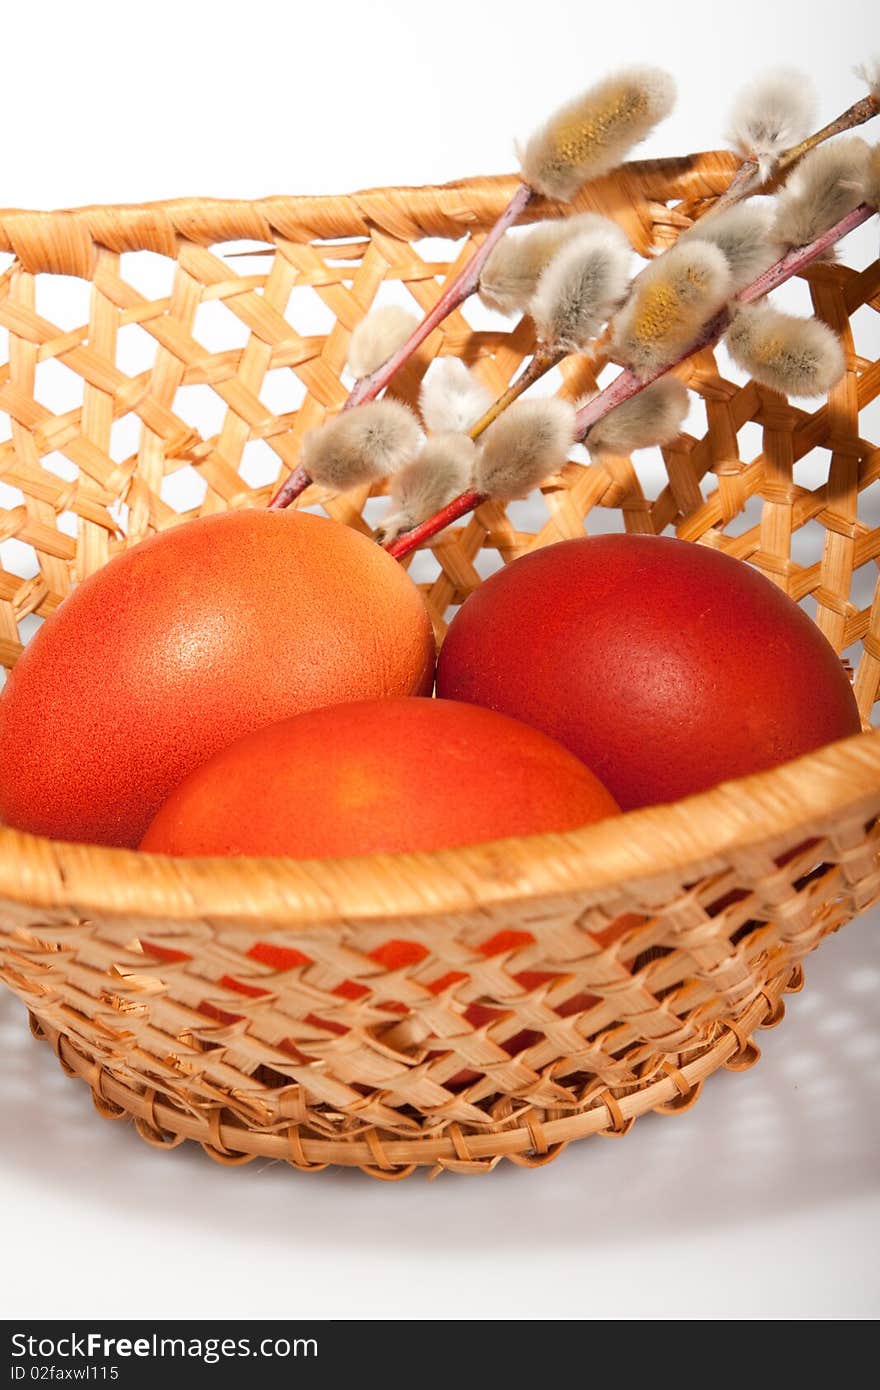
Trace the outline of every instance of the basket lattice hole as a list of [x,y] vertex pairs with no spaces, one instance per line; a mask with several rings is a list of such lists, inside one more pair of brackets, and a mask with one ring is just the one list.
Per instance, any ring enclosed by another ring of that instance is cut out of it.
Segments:
[[420,261],[423,274],[431,275],[440,282],[447,276],[450,267],[463,249],[465,239],[456,239],[444,237],[422,237],[411,244],[414,266],[418,267]]
[[546,524],[550,516],[550,512],[543,494],[536,490],[526,498],[515,500],[506,504],[505,509],[508,521],[514,530],[529,534],[540,531]]
[[307,395],[305,385],[289,367],[273,368],[266,372],[259,393],[261,401],[274,415],[281,416],[292,414],[300,409]]
[[796,486],[811,492],[815,492],[826,485],[828,479],[829,457],[827,449],[820,447],[814,447],[793,463],[793,479]]
[[419,585],[432,585],[440,573],[440,567],[432,552],[428,550],[421,550],[414,554],[408,568],[408,573],[415,583]]
[[[701,438],[705,436],[708,429],[708,425],[705,402],[703,398],[697,394],[695,390],[690,390],[689,395],[689,409],[683,425],[683,431],[696,438]],[[609,372],[609,381],[613,378],[614,372]]]
[[258,489],[274,484],[280,477],[282,466],[280,458],[265,440],[253,440],[245,444],[239,474],[248,487]]
[[[852,312],[849,320],[855,351],[860,357],[873,361],[880,355],[880,313],[872,304],[866,303],[861,305]],[[874,437],[869,433],[867,437]]]
[[116,463],[124,463],[136,457],[140,445],[143,428],[138,416],[132,413],[127,413],[114,420],[111,424],[109,450],[110,457]]
[[57,417],[82,408],[83,400],[83,380],[78,374],[63,364],[62,360],[55,358],[50,358],[36,364],[33,396],[35,401],[51,410]]
[[756,531],[760,526],[764,503],[763,498],[756,494],[747,498],[740,511],[722,525],[724,534],[731,537],[740,538],[746,536],[749,532]]
[[46,274],[35,277],[35,305],[37,314],[58,327],[62,333],[88,325],[92,288],[89,281],[79,277],[60,274]]
[[203,346],[212,352],[233,351],[243,348],[247,343],[250,331],[242,320],[226,302],[216,299],[206,299],[201,302],[196,311],[192,332],[192,336]]
[[504,562],[498,551],[484,549],[475,557],[474,566],[478,574],[484,579],[495,573],[504,567]]
[[152,251],[141,250],[123,253],[120,258],[120,277],[146,299],[154,303],[165,299],[171,294],[177,263],[171,258]]
[[314,288],[308,285],[298,285],[292,290],[285,317],[300,336],[325,338],[336,325],[336,316]]
[[27,644],[33,637],[45,621],[44,617],[37,613],[29,613],[20,620],[18,624],[19,635],[23,646]]
[[39,561],[34,547],[14,537],[0,541],[0,567],[8,575],[25,580],[29,580],[39,575]]
[[823,526],[815,520],[810,520],[793,532],[791,542],[791,559],[804,569],[819,564],[822,559],[825,540],[825,531]]
[[[837,259],[840,264],[851,267],[860,271],[874,262],[877,258],[878,248],[877,225],[872,219],[855,229],[835,248]],[[870,125],[867,129],[867,140],[872,140]]]
[[[880,480],[876,480],[862,491],[859,497],[859,513],[860,519],[866,527],[872,530],[880,527]],[[880,426],[880,416],[878,416],[878,426]],[[880,397],[877,402],[880,407]]]
[[180,385],[175,395],[174,406],[175,414],[188,426],[197,431],[203,440],[216,438],[221,431],[227,408],[222,398],[207,384]]
[[0,509],[8,511],[24,504],[24,496],[20,489],[10,485],[0,479]]
[[158,348],[157,340],[143,327],[138,323],[126,323],[118,329],[115,355],[117,367],[130,378],[135,378],[152,370]]
[[473,329],[475,334],[484,335],[490,339],[506,337],[510,332],[515,321],[505,316],[483,304],[477,295],[467,301],[463,309],[464,315],[469,326]]
[[65,510],[56,515],[56,524],[57,528],[62,534],[67,536],[72,539],[76,539],[78,532],[79,520],[75,512],[69,510]]
[[74,482],[79,477],[79,467],[60,451],[52,451],[41,458],[40,465],[44,470],[68,482]]
[[739,428],[737,432],[737,440],[739,459],[747,463],[751,462],[762,454],[764,446],[764,435],[763,428],[756,420],[747,420]]
[[809,317],[814,314],[814,307],[808,282],[802,278],[794,277],[783,284],[774,291],[772,301],[775,307],[794,315]]
[[168,474],[163,478],[160,490],[161,499],[177,513],[185,513],[201,507],[207,491],[207,482],[191,465],[185,465]]
[[734,362],[727,349],[726,345],[722,339],[712,350],[714,355],[719,375],[724,380],[741,387],[745,386],[749,380],[749,375]]
[[[860,406],[860,434],[863,439],[874,441],[880,434],[880,395]],[[878,322],[880,322],[880,314],[878,314]]]
[[853,571],[850,588],[850,601],[861,611],[862,615],[866,620],[876,592],[878,583],[878,566],[875,560],[858,567]]
[[361,510],[362,518],[371,529],[375,528],[382,522],[389,512],[389,504],[387,496],[382,495],[368,497]]

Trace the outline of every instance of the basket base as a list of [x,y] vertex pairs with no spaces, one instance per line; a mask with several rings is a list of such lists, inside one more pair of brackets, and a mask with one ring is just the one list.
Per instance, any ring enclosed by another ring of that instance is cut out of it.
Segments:
[[617,1138],[628,1133],[637,1117],[650,1111],[668,1114],[683,1113],[696,1102],[705,1079],[718,1069],[745,1070],[761,1057],[751,1033],[778,1025],[784,1014],[783,995],[803,988],[803,968],[799,965],[763,990],[738,1022],[719,1021],[717,1037],[699,1055],[680,1069],[670,1063],[664,1076],[618,1098],[609,1091],[593,1099],[586,1109],[539,1123],[533,1118],[517,1127],[466,1133],[454,1123],[441,1133],[418,1139],[383,1138],[373,1129],[350,1140],[305,1136],[296,1124],[270,1130],[247,1127],[220,1105],[198,1113],[183,1108],[171,1097],[148,1088],[138,1089],[111,1073],[76,1042],[30,1012],[31,1032],[51,1045],[65,1074],[88,1083],[96,1109],[106,1119],[131,1119],[141,1139],[157,1148],[171,1149],[188,1140],[197,1142],[212,1159],[226,1165],[243,1165],[259,1157],[282,1161],[302,1171],[317,1172],[331,1166],[357,1167],[372,1177],[393,1181],[410,1175],[419,1167],[430,1167],[432,1177],[442,1171],[477,1173],[491,1171],[504,1157],[521,1166],[538,1167],[550,1162],[573,1141],[594,1134]]

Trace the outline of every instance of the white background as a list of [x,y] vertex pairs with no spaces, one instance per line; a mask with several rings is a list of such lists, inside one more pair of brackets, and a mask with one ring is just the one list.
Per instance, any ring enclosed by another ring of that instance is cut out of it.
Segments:
[[[777,1032],[759,1035],[766,1054],[756,1070],[713,1078],[696,1108],[681,1118],[643,1118],[624,1142],[592,1139],[538,1172],[502,1167],[489,1177],[384,1185],[347,1173],[300,1176],[278,1165],[222,1170],[194,1150],[159,1155],[93,1113],[85,1087],[63,1079],[49,1050],[30,1041],[20,1004],[0,994],[0,1213],[4,1234],[0,1271],[0,1306],[5,1317],[130,1316],[727,1317],[866,1317],[880,1313],[878,1131],[880,1108],[879,913],[830,941],[808,965],[808,985]],[[87,3],[16,7],[4,16],[2,205],[40,207],[197,194],[235,196],[347,190],[372,184],[422,182],[511,169],[511,143],[567,96],[622,62],[652,61],[669,67],[681,84],[678,110],[643,149],[646,154],[681,153],[718,144],[732,91],[761,66],[784,60],[812,72],[826,119],[861,94],[849,67],[880,44],[873,0],[840,0],[832,7],[788,0],[740,0],[737,5],[630,3],[372,3],[154,3],[136,8]]]

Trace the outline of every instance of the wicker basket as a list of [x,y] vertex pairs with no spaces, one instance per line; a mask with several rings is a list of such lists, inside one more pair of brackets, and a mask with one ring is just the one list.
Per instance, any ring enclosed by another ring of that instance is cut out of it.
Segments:
[[[189,1137],[227,1164],[267,1155],[309,1170],[341,1163],[394,1179],[420,1166],[469,1172],[493,1168],[500,1158],[540,1165],[581,1135],[622,1135],[642,1112],[685,1110],[715,1068],[748,1066],[758,1055],[751,1035],[782,1017],[784,992],[800,986],[802,957],[879,895],[880,736],[868,732],[803,759],[671,806],[652,808],[582,830],[437,853],[322,862],[169,860],[0,832],[0,977],[26,1004],[66,1071],[87,1081],[102,1115],[133,1118],[142,1138],[168,1148]],[[302,434],[345,398],[341,377],[349,333],[386,280],[428,307],[451,258],[462,260],[511,195],[513,180],[499,177],[430,188],[254,202],[187,201],[51,213],[0,212],[0,247],[14,256],[0,283],[0,321],[11,335],[0,391],[12,438],[0,446],[0,482],[20,492],[0,514],[0,537],[31,547],[39,562],[25,578],[0,570],[0,661],[11,667],[33,614],[48,615],[78,579],[151,530],[176,523],[164,480],[189,467],[206,482],[203,512],[264,503],[274,477],[295,463]],[[494,503],[442,538],[416,563],[437,629],[480,580],[482,565],[603,525],[619,510],[627,531],[673,531],[754,564],[812,611],[836,649],[851,652],[865,728],[880,685],[880,597],[870,601],[880,549],[880,513],[868,490],[880,479],[880,451],[860,437],[857,412],[880,391],[880,367],[856,353],[848,320],[864,305],[880,304],[880,264],[861,272],[824,264],[806,274],[816,311],[842,334],[849,370],[828,401],[811,415],[759,386],[726,381],[708,350],[682,370],[706,405],[707,431],[665,450],[665,485],[649,499],[629,459],[570,464],[543,488],[544,525],[527,535]],[[584,191],[578,204],[617,217],[640,252],[670,241],[730,179],[731,157],[713,154],[630,166]],[[474,331],[460,312],[430,338],[394,389],[410,401],[432,356],[463,355],[494,390],[505,386],[532,345],[528,329]],[[52,275],[91,281],[87,323],[62,328],[39,312],[40,286]],[[40,366],[63,367],[80,391],[76,407],[56,415],[40,400]],[[130,279],[131,251],[168,257],[169,293],[145,296]],[[199,340],[197,312],[213,302],[234,318],[238,342],[211,352]],[[209,387],[222,414],[216,431],[194,428],[180,412],[184,387]],[[313,487],[301,500],[363,530],[367,491],[330,498]],[[293,324],[303,286],[336,318],[330,333],[302,336]],[[137,373],[121,369],[123,333],[133,324],[149,338],[151,360]],[[270,244],[272,260],[229,260],[220,244],[243,239]],[[268,374],[305,394],[289,412],[266,404]],[[819,482],[806,487],[792,471],[814,449],[830,451]],[[248,487],[246,460],[256,441],[271,464],[263,487]],[[563,389],[575,396],[595,383],[585,362],[565,364]],[[758,456],[743,463],[737,436],[750,422],[763,432]],[[445,258],[417,244],[425,237],[467,240]],[[119,421],[138,427],[127,457],[114,444]],[[607,946],[601,932],[625,913],[629,929]],[[798,544],[806,534],[819,537],[812,558]]]

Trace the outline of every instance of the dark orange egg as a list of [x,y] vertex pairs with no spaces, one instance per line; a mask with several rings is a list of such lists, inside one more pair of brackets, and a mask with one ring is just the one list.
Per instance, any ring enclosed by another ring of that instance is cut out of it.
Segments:
[[521,723],[476,706],[436,700],[398,699],[336,705],[257,730],[216,754],[172,793],[143,838],[142,849],[178,855],[283,855],[301,858],[431,850],[544,831],[563,831],[617,813],[615,802],[589,770],[559,744]]
[[15,827],[63,839],[135,846],[171,790],[210,755],[252,729],[318,706],[366,698],[431,693],[435,650],[429,619],[419,592],[399,565],[368,539],[330,520],[307,514],[248,510],[196,519],[149,539],[113,560],[79,587],[46,622],[24,653],[0,698],[0,818]]
[[606,785],[624,810],[679,798],[733,778],[768,768],[859,731],[861,723],[852,690],[839,657],[805,612],[757,570],[714,549],[669,538],[604,535],[555,544],[522,557],[490,578],[469,598],[451,624],[438,664],[438,694],[453,699],[472,701],[528,722],[575,751]]

